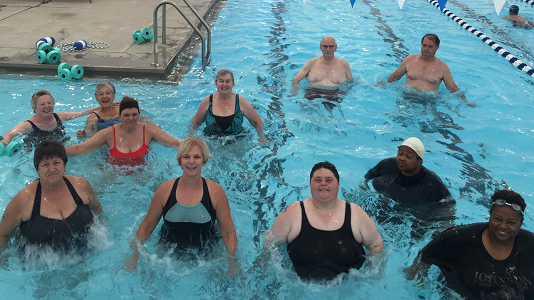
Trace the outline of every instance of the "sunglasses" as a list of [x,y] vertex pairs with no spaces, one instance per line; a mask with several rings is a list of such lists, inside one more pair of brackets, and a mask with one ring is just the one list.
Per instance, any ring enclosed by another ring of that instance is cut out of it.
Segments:
[[505,200],[501,199],[497,199],[491,204],[493,205],[502,206],[507,205],[511,207],[515,212],[520,214],[523,215],[523,211],[520,205],[513,203],[514,204],[509,203]]

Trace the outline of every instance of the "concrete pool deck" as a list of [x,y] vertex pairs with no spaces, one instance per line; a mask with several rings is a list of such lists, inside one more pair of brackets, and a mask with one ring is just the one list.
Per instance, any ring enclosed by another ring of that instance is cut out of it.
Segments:
[[[61,63],[67,63],[71,65],[81,65],[85,72],[84,77],[102,77],[148,79],[167,79],[172,72],[172,80],[179,80],[189,66],[192,57],[200,45],[200,40],[192,28],[173,6],[166,4],[167,43],[162,45],[161,30],[162,7],[158,12],[158,65],[154,65],[154,40],[140,44],[135,44],[132,37],[133,31],[148,27],[154,32],[153,12],[161,0],[92,0],[92,4],[87,0],[3,0],[0,4],[0,29],[3,41],[0,45],[0,73],[7,74],[42,75],[57,76],[57,64],[38,64],[36,57],[36,42],[41,38],[52,36],[56,39],[55,48],[60,43],[71,43],[83,40],[90,42],[102,42],[110,44],[109,48],[101,49],[92,49],[76,52],[61,52]],[[227,0],[188,0],[194,9],[211,25]],[[200,30],[201,34],[206,35],[206,30],[182,0],[170,1],[175,3]],[[176,59],[179,65],[173,69]]]

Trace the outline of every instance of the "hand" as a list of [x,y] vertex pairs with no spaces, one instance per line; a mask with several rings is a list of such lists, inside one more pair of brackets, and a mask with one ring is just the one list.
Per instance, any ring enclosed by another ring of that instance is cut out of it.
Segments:
[[138,253],[135,253],[127,259],[124,264],[122,268],[124,270],[131,273],[137,269]]
[[115,107],[120,107],[120,102],[114,102],[113,105]]
[[472,102],[466,102],[466,105],[472,108],[476,108],[476,106],[477,108],[476,103]]
[[80,138],[85,138],[87,135],[85,130],[78,130],[77,133],[77,137]]
[[264,136],[261,136],[258,140],[260,144],[264,145],[268,143],[267,137],[266,139]]

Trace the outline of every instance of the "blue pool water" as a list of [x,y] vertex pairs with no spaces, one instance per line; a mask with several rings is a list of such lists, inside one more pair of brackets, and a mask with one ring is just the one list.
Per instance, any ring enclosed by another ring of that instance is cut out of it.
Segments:
[[[121,176],[119,171],[100,169],[104,152],[68,160],[67,173],[86,177],[93,186],[104,210],[101,226],[95,229],[94,254],[80,264],[73,258],[45,256],[45,260],[31,264],[20,261],[10,248],[6,259],[0,266],[0,290],[6,299],[159,299],[176,298],[199,299],[320,299],[326,298],[377,299],[454,299],[454,293],[440,285],[436,268],[432,268],[428,279],[418,286],[406,280],[402,271],[442,225],[440,218],[423,226],[409,209],[397,210],[393,202],[381,200],[374,192],[359,190],[365,173],[381,159],[394,156],[398,145],[407,137],[418,136],[427,148],[424,165],[438,174],[449,188],[456,202],[456,211],[443,213],[442,219],[450,220],[455,214],[454,224],[484,221],[488,219],[487,198],[497,189],[508,186],[523,195],[528,205],[524,228],[534,230],[531,210],[534,189],[530,183],[534,171],[532,106],[533,80],[512,66],[477,38],[457,25],[424,0],[408,0],[401,11],[395,1],[356,1],[353,9],[347,1],[228,1],[213,27],[212,63],[203,72],[198,55],[181,83],[142,82],[131,80],[116,81],[117,100],[126,95],[138,98],[142,109],[171,135],[182,139],[202,98],[215,91],[214,74],[221,68],[231,68],[237,81],[234,90],[252,102],[265,124],[265,133],[270,142],[265,148],[258,144],[254,129],[237,142],[207,138],[214,156],[203,169],[203,176],[220,183],[228,195],[239,241],[237,257],[241,265],[241,277],[228,280],[225,275],[226,259],[220,255],[178,260],[155,250],[156,233],[149,239],[136,273],[127,274],[120,269],[130,252],[127,242],[136,231],[159,184],[182,173],[175,160],[176,150],[153,144],[145,170],[133,176]],[[341,177],[340,197],[363,207],[376,219],[385,243],[385,256],[360,270],[351,272],[348,279],[326,286],[305,284],[296,278],[283,248],[267,263],[262,260],[263,236],[281,210],[291,202],[309,197],[309,173],[315,162],[329,160],[337,166]],[[33,115],[29,105],[31,94],[40,89],[50,90],[56,99],[56,111],[78,111],[97,105],[92,93],[98,81],[88,80],[62,82],[54,78],[0,76],[0,133]],[[439,92],[422,94],[430,101],[403,100],[404,81],[377,87],[372,86],[376,81],[387,79],[406,55],[419,53],[421,37],[428,32],[436,33],[442,41],[437,56],[448,64],[456,82],[476,108],[469,108],[442,86]],[[320,54],[319,41],[325,34],[337,38],[337,55],[348,61],[358,82],[333,111],[327,111],[321,103],[303,99],[305,82],[296,97],[288,97],[292,79],[307,60]],[[491,3],[448,1],[447,8],[531,66],[533,49],[526,33],[499,19]],[[22,154],[12,158],[0,157],[1,213],[14,195],[37,177],[32,165],[32,155]],[[71,144],[79,142],[74,134],[85,124],[85,117],[65,123]],[[419,229],[419,240],[411,239],[412,226]],[[522,11],[528,12],[529,6],[518,2]]]

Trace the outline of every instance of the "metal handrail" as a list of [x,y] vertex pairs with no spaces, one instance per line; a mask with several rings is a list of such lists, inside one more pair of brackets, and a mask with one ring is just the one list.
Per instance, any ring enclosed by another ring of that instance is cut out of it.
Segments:
[[158,35],[157,16],[157,12],[160,7],[163,6],[162,17],[162,44],[166,44],[166,9],[165,5],[167,4],[171,5],[178,10],[178,11],[184,18],[188,23],[200,37],[202,45],[202,64],[204,68],[208,63],[211,51],[211,32],[210,27],[205,21],[187,1],[183,0],[186,4],[205,27],[207,31],[207,54],[206,54],[204,37],[202,36],[200,31],[189,19],[182,11],[177,5],[169,1],[163,1],[158,4],[155,9],[153,17],[154,21],[154,61],[153,65],[159,66],[158,61]]

